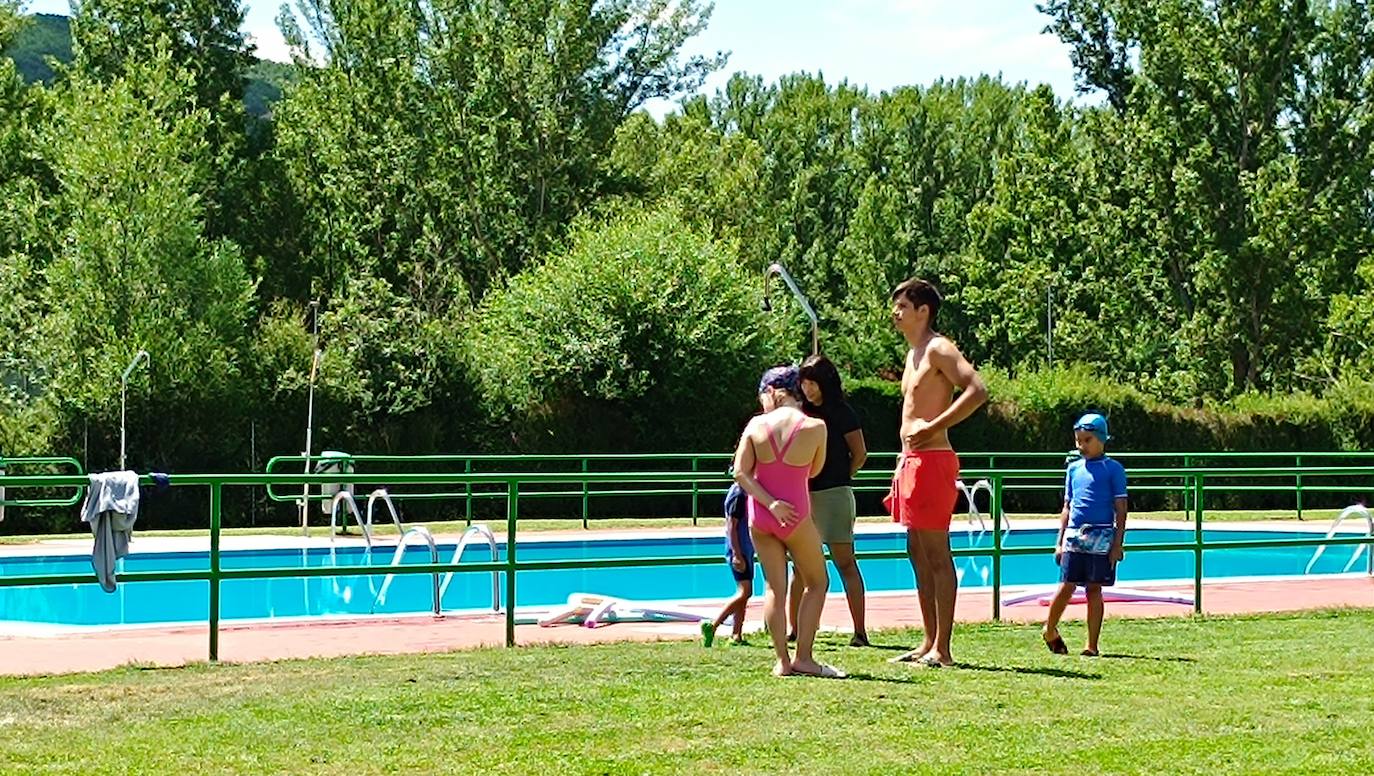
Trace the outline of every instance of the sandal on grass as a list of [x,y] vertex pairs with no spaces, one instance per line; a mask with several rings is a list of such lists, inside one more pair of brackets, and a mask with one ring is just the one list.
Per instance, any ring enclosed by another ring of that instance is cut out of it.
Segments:
[[703,621],[700,626],[704,646],[708,648],[713,645],[715,634],[715,626],[709,622]]
[[1061,635],[1057,635],[1052,639],[1045,640],[1046,645],[1051,653],[1059,655],[1068,655],[1068,649]]
[[825,664],[819,664],[819,672],[812,672],[797,670],[794,665],[793,675],[809,676],[809,677],[833,679],[843,679],[847,678],[847,674],[841,670],[833,666]]

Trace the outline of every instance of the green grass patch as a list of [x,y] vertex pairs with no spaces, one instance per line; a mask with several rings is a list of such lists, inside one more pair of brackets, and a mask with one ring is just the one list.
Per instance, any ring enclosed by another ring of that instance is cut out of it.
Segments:
[[[771,652],[757,636],[753,646],[705,649],[692,642],[479,650],[458,653],[118,671],[37,679],[0,679],[0,771],[35,773],[587,773],[1370,773],[1374,767],[1368,732],[1374,725],[1374,609],[1293,615],[1202,619],[1108,620],[1100,659],[1048,655],[1034,626],[969,625],[956,633],[959,669],[932,670],[885,662],[915,640],[912,632],[879,632],[876,649],[852,649],[829,635],[820,645],[821,658],[850,670],[849,681],[770,677]],[[1064,628],[1071,643],[1081,639],[1081,624]]]

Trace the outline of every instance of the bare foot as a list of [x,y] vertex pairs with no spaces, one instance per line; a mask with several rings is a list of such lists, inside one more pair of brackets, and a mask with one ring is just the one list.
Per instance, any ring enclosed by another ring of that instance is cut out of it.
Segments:
[[925,650],[916,649],[901,654],[895,657],[890,658],[888,662],[893,663],[916,662],[925,654]]
[[784,664],[784,662],[780,660],[775,663],[772,673],[775,677],[784,677],[792,675],[794,672],[794,666],[789,664]]
[[919,659],[920,663],[929,667],[950,667],[956,664],[951,655],[947,653],[940,653],[934,650],[931,650]]

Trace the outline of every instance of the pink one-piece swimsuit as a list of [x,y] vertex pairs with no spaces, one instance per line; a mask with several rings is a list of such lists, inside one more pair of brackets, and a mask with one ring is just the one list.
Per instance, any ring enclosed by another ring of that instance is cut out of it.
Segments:
[[773,428],[767,427],[767,438],[775,459],[769,463],[756,462],[754,477],[774,499],[790,503],[795,509],[799,520],[789,525],[783,525],[768,510],[766,506],[757,502],[751,495],[748,500],[748,510],[751,527],[784,540],[805,520],[810,518],[811,510],[809,485],[810,473],[810,464],[794,465],[786,463],[784,457],[804,422],[799,420],[780,449],[774,441]]

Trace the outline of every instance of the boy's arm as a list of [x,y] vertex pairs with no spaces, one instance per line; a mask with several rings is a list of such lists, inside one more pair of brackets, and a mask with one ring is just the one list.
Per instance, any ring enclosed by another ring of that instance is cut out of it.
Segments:
[[988,393],[982,378],[957,347],[946,338],[940,337],[933,345],[930,355],[931,363],[938,368],[955,387],[962,390],[946,410],[928,421],[917,421],[913,432],[906,437],[909,444],[918,445],[927,440],[930,436],[960,423],[987,401]]
[[1060,516],[1060,523],[1055,548],[1054,557],[1056,563],[1060,563],[1062,554],[1065,550],[1064,545],[1064,539],[1069,520],[1070,512],[1070,508],[1068,500],[1066,498]]
[[726,528],[729,546],[731,551],[732,561],[732,565],[742,568],[745,560],[742,556],[742,549],[740,546],[737,529],[738,520],[734,515],[726,514]]
[[982,378],[953,342],[943,337],[932,354],[932,362],[961,392],[952,405],[930,422],[938,430],[945,430],[963,421],[987,401],[988,392]]
[[1064,550],[1064,539],[1070,515],[1070,504],[1072,496],[1072,477],[1070,472],[1066,471],[1064,489],[1063,504],[1060,515],[1060,523],[1055,548],[1054,558],[1056,563],[1060,563],[1062,554]]
[[1124,495],[1115,499],[1114,503],[1115,509],[1115,528],[1110,556],[1113,561],[1120,561],[1124,556],[1124,536],[1126,528],[1128,509],[1128,500]]
[[1115,515],[1115,529],[1113,535],[1113,542],[1109,557],[1114,561],[1120,561],[1124,556],[1124,536],[1126,525],[1128,509],[1127,480],[1124,468],[1118,467],[1113,488]]

